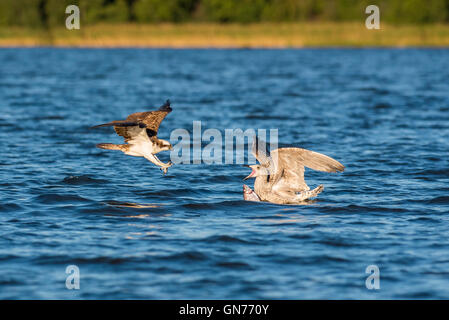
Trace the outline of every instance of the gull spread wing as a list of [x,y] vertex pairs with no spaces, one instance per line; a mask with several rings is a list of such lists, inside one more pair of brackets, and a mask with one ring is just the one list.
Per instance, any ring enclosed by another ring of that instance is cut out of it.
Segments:
[[284,167],[288,169],[290,166],[299,165],[305,166],[314,170],[328,172],[340,172],[344,171],[345,167],[341,163],[330,157],[320,153],[300,148],[280,148],[272,151],[273,158],[277,152],[279,167],[277,168]]
[[304,179],[304,166],[318,171],[331,172],[344,171],[344,167],[342,164],[328,156],[309,150],[298,148],[280,148],[270,152],[274,160],[274,175],[282,174],[282,179],[280,183],[283,187],[291,190],[300,191],[309,189]]
[[266,142],[254,136],[253,140],[252,149],[252,153],[253,155],[261,165],[268,167],[272,164],[271,161],[270,153],[267,147]]

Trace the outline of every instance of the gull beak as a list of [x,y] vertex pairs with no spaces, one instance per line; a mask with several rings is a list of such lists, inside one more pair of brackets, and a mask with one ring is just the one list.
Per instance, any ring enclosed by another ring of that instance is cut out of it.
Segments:
[[248,167],[252,169],[252,171],[248,176],[243,179],[244,180],[246,180],[250,178],[255,174],[255,170],[253,169],[248,165],[243,165],[246,167]]

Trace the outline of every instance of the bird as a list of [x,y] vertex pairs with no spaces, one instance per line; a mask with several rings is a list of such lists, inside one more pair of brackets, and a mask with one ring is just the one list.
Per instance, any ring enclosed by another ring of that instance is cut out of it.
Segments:
[[172,145],[167,141],[157,137],[159,127],[164,118],[172,111],[169,99],[156,111],[138,112],[131,114],[124,120],[118,120],[107,123],[94,126],[90,128],[97,128],[109,126],[113,126],[116,133],[124,138],[125,144],[99,143],[96,147],[109,150],[119,150],[130,156],[143,157],[157,166],[166,174],[168,169],[173,164],[171,161],[164,163],[157,158],[156,154],[162,151],[167,151],[173,149]]
[[305,167],[324,172],[343,172],[345,168],[341,163],[330,157],[323,154],[305,149],[294,147],[279,148],[269,152],[266,148],[265,143],[254,137],[252,149],[252,153],[260,164],[246,166],[251,168],[252,172],[243,179],[255,178],[254,186],[254,190],[261,201],[266,201],[279,204],[299,204],[310,198],[315,197],[324,190],[324,186],[320,185],[311,191],[304,178]]
[[260,201],[260,200],[256,193],[248,186],[244,184],[243,187],[243,196],[244,200],[249,201],[256,201],[256,202]]

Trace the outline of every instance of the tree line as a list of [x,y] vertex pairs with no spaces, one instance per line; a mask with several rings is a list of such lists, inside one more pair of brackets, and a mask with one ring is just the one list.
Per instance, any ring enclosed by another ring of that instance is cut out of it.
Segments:
[[192,22],[241,23],[272,22],[336,21],[363,21],[366,17],[365,8],[372,3],[380,7],[381,21],[392,23],[449,23],[449,0],[0,0],[0,26],[52,27],[64,25],[66,16],[65,9],[70,4],[78,5],[81,13],[81,22],[86,24],[105,23],[150,23],[171,22],[175,23]]

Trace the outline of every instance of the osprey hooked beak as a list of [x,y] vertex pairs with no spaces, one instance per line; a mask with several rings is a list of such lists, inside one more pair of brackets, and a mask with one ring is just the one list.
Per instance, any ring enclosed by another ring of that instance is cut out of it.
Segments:
[[244,165],[244,167],[247,167],[252,169],[252,171],[248,176],[243,179],[244,180],[246,180],[252,177],[254,177],[252,176],[256,173],[255,169],[248,165]]

